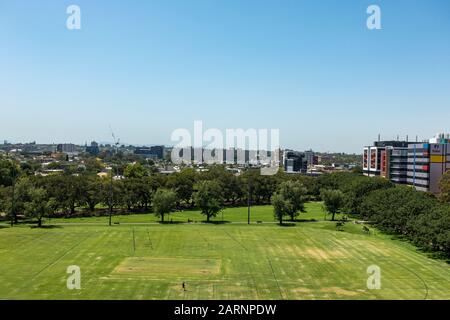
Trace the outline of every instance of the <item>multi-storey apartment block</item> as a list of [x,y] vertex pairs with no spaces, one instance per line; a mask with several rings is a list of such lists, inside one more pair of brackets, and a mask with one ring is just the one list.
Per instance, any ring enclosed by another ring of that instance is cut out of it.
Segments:
[[411,144],[408,148],[408,155],[407,178],[407,184],[414,186],[417,190],[424,191],[429,191],[430,185],[430,159],[429,155],[430,149],[430,143],[423,143],[421,144]]
[[363,171],[366,176],[381,176],[386,178],[395,183],[410,185],[420,191],[435,193],[439,193],[439,182],[443,174],[450,169],[450,135],[440,134],[426,142],[422,143],[413,143],[394,141],[383,141],[375,142],[374,146],[364,147],[363,164]]
[[396,183],[406,183],[406,169],[408,142],[404,141],[378,141],[373,143],[375,145],[365,147],[363,153],[363,171],[366,176],[381,176],[387,178]]

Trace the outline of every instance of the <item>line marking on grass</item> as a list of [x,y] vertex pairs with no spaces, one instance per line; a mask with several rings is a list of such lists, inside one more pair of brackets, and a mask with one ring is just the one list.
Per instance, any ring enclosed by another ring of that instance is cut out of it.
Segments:
[[283,297],[282,291],[280,287],[274,271],[271,261],[268,257],[267,259],[268,260],[272,273],[272,274],[274,278],[278,288],[281,298],[282,299],[284,300],[284,295]]
[[423,299],[424,300],[426,300],[428,296],[428,291],[429,291],[427,283],[425,281],[419,274],[405,266],[401,264],[394,261],[389,261],[401,267],[415,275],[422,283],[424,285],[425,291],[425,295]]
[[228,236],[229,237],[236,242],[246,250],[248,250],[243,244],[232,236],[225,230],[224,231]]
[[148,228],[146,229],[148,240],[151,250],[153,250],[153,245],[150,237]]
[[88,238],[91,236],[89,234],[88,236],[81,240],[73,246],[70,248],[59,257],[57,259],[50,263],[45,267],[33,276],[33,280],[36,277],[46,269],[57,263],[59,261],[64,257],[72,250],[76,247],[78,246]]
[[132,227],[132,232],[133,248],[133,254],[135,254],[136,248],[135,240],[135,236],[134,227]]
[[[78,242],[70,248],[64,252],[61,256],[56,259],[48,264],[35,274],[31,277],[30,281],[31,282],[43,272],[58,262],[63,258],[71,251],[78,246],[92,235],[90,234]],[[25,285],[15,290],[15,292],[20,291]],[[26,285],[30,284],[27,282],[26,281]]]

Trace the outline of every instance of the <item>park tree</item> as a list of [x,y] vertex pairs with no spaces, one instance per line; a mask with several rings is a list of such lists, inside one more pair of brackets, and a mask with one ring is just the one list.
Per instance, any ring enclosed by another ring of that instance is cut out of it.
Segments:
[[364,178],[369,179],[361,175],[349,172],[336,172],[324,174],[318,177],[319,190],[324,189],[338,189],[342,191],[347,186],[353,181],[357,179]]
[[316,200],[320,195],[320,186],[316,177],[307,176],[303,175],[294,175],[288,176],[285,174],[283,175],[285,176],[284,180],[288,180],[297,181],[299,182],[306,188],[307,192],[307,196],[309,199]]
[[8,205],[8,201],[10,197],[10,192],[9,188],[0,186],[0,213],[7,212]]
[[237,176],[232,172],[226,169],[226,167],[222,165],[212,165],[209,170],[204,176],[205,180],[213,180],[217,181],[221,185],[222,191],[222,195],[225,203],[234,205],[248,193],[248,179],[244,181],[242,178]]
[[440,251],[444,253],[450,257],[450,207],[445,204],[439,204],[427,213],[418,215],[416,218],[408,221],[408,227],[411,231],[411,236],[410,238],[414,244],[423,248],[429,251]]
[[86,192],[86,185],[81,176],[61,174],[56,174],[45,177],[38,181],[38,186],[45,188],[50,197],[56,201],[58,208],[71,215],[75,214],[76,208],[83,205],[83,196]]
[[101,189],[102,187],[101,179],[96,175],[86,175],[81,177],[83,189],[81,196],[82,197],[80,202],[87,206],[92,213],[94,211],[97,204],[101,203],[102,199]]
[[236,195],[239,191],[239,184],[235,183],[237,182],[233,173],[227,170],[225,166],[221,165],[211,165],[208,172],[203,175],[206,180],[212,180],[216,181],[221,185],[222,193],[223,198],[224,202],[229,203],[233,201],[236,197]]
[[32,188],[28,190],[28,196],[29,200],[25,203],[24,208],[24,212],[27,217],[33,218],[37,219],[38,227],[42,227],[42,218],[46,217],[52,213],[54,208],[54,199],[49,197],[45,189],[41,188],[32,187]]
[[254,170],[250,169],[246,171],[241,177],[243,189],[243,194],[247,194],[248,189],[250,188],[251,194],[251,199],[252,203],[259,204],[266,203],[270,203],[271,197],[276,190],[278,185],[281,181],[280,176],[276,175],[261,175],[259,169]]
[[335,214],[340,212],[344,204],[344,195],[342,191],[338,190],[326,189],[322,189],[320,193],[321,197],[323,201],[323,205],[326,212],[332,215],[332,221],[336,220],[335,219]]
[[195,186],[195,191],[193,195],[194,202],[196,206],[200,209],[202,214],[206,216],[208,223],[211,217],[214,217],[222,210],[223,204],[222,190],[220,184],[216,181],[211,181],[205,180],[198,182]]
[[443,202],[450,203],[450,171],[447,171],[442,177],[439,184],[440,193],[439,194],[439,199]]
[[434,196],[403,186],[398,186],[388,189],[382,189],[371,192],[363,201],[361,207],[362,217],[375,223],[379,229],[389,233],[399,234],[426,250],[441,252],[447,256],[450,256],[450,207],[446,204],[439,203]]
[[149,184],[151,189],[153,193],[156,192],[157,189],[162,188],[167,188],[168,184],[168,179],[167,175],[157,174],[155,175],[149,176],[147,179],[147,183]]
[[148,175],[148,173],[146,169],[141,163],[137,162],[136,163],[127,165],[124,170],[124,176],[127,178],[141,178],[147,175]]
[[[285,203],[284,207],[285,215],[289,216],[292,222],[299,214],[299,212],[304,212],[304,205],[306,198],[307,189],[300,182],[296,181],[285,181],[280,183],[275,193],[281,197],[275,197],[278,202],[281,198]],[[272,201],[273,203],[273,196]]]
[[124,179],[118,182],[121,190],[120,195],[120,199],[121,204],[129,210],[136,209],[143,210],[141,209],[147,210],[150,203],[153,192],[151,185],[149,182],[149,177],[145,176],[141,178],[130,178]]
[[18,222],[18,215],[25,212],[25,205],[29,200],[29,190],[34,187],[29,177],[20,177],[17,181],[13,186],[9,187],[5,190],[3,202],[3,209],[13,220],[16,225]]
[[366,196],[367,196],[372,192],[376,190],[380,190],[392,188],[394,186],[393,183],[386,179],[381,177],[368,177],[354,174],[350,174],[346,176],[345,184],[339,188],[345,195],[345,204],[343,209],[346,213],[351,214],[357,214],[361,213],[361,204]]
[[21,171],[19,166],[13,160],[9,159],[0,159],[0,186],[12,186],[14,182],[18,177],[19,176]]
[[434,209],[437,203],[436,199],[432,196],[415,190],[405,186],[395,186],[397,187],[386,189],[380,189],[372,192],[365,197],[361,205],[361,212],[362,218],[372,221],[377,224],[379,228],[387,232],[400,234],[405,236],[411,233],[412,227],[411,221],[415,219],[420,215],[427,214]]
[[120,196],[119,200],[122,207],[126,208],[126,210],[130,211],[138,206],[139,200],[138,194],[139,186],[138,184],[139,178],[128,178],[123,180],[117,181],[118,185],[120,189],[119,197]]
[[28,160],[30,161],[22,162],[20,164],[20,172],[22,175],[29,176],[33,176],[37,170],[38,171],[41,167],[41,163],[37,162],[39,161],[32,160],[34,161]]
[[193,168],[186,168],[180,171],[170,175],[167,180],[167,187],[172,189],[176,192],[178,200],[184,202],[190,207],[192,203],[191,200],[194,189],[194,186],[197,180],[197,174]]
[[152,207],[153,205],[153,210],[156,216],[161,218],[161,222],[164,222],[164,215],[169,214],[173,211],[176,205],[177,197],[176,193],[174,191],[167,189],[158,189],[153,196]]
[[105,167],[105,166],[100,159],[93,157],[91,157],[84,160],[84,164],[87,172],[95,174],[101,172]]
[[99,191],[101,200],[100,203],[105,206],[107,206],[112,212],[116,208],[124,204],[124,194],[123,185],[121,180],[112,179],[110,171],[108,175],[100,178],[100,182],[101,186]]
[[152,179],[148,176],[142,177],[144,178],[139,179],[138,184],[139,188],[138,193],[139,204],[140,208],[145,210],[146,211],[147,211],[149,206],[150,206],[152,201],[152,197],[155,191],[153,189],[151,183]]
[[289,211],[288,205],[289,205],[282,195],[278,193],[274,193],[271,198],[271,202],[274,209],[274,215],[275,219],[277,219],[281,226],[283,223],[283,217],[287,215]]

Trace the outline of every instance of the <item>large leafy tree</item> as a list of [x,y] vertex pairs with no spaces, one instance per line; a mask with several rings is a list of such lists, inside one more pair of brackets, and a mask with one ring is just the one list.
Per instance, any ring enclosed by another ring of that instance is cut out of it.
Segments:
[[185,203],[190,206],[192,204],[191,200],[194,189],[194,186],[197,180],[197,175],[194,169],[190,168],[186,168],[179,172],[175,173],[169,176],[167,182],[167,187],[173,189],[176,193],[179,200]]
[[358,214],[362,212],[360,207],[365,197],[375,190],[380,190],[392,188],[394,186],[393,183],[386,179],[379,177],[373,177],[371,178],[363,176],[351,174],[346,177],[349,177],[345,184],[339,189],[345,193],[345,200],[344,211],[349,214]]
[[361,214],[363,218],[373,221],[382,229],[388,232],[396,233],[404,235],[408,235],[411,231],[411,221],[420,215],[427,214],[435,208],[437,203],[434,197],[422,192],[417,191],[405,186],[396,186],[398,187],[387,189],[382,189],[374,191],[365,197],[361,205]]
[[16,180],[20,173],[20,168],[13,160],[7,159],[0,159],[0,186],[11,186],[13,185],[15,178]]
[[242,191],[246,194],[250,188],[251,196],[251,201],[256,204],[269,203],[272,195],[276,190],[278,185],[281,180],[279,175],[261,175],[259,169],[255,170],[247,170],[242,176],[241,180],[243,183],[243,189]]
[[124,170],[124,176],[128,178],[141,178],[149,174],[147,170],[141,163],[137,162],[136,163],[127,165],[125,169]]
[[[293,222],[298,215],[300,211],[304,213],[304,205],[306,198],[307,189],[300,182],[296,181],[284,181],[279,185],[275,194],[278,195],[274,198],[272,195],[272,205],[275,198],[276,202],[280,201],[284,201],[283,209],[284,215],[288,215]],[[279,216],[276,214],[277,218]]]
[[129,210],[133,209],[138,210],[147,209],[151,201],[151,197],[153,193],[153,190],[148,177],[143,177],[141,178],[128,178],[123,180],[118,183],[121,190],[119,196],[119,200],[121,204]]
[[111,173],[107,176],[100,178],[101,184],[100,195],[101,199],[100,203],[108,207],[112,211],[117,207],[121,206],[124,202],[123,198],[124,198],[123,182],[120,180],[111,179]]
[[439,199],[444,202],[449,203],[450,203],[450,171],[447,171],[442,177],[439,184],[440,190]]
[[439,203],[432,195],[417,191],[411,188],[402,186],[388,189],[377,190],[369,194],[362,203],[361,208],[363,217],[372,221],[382,230],[391,233],[398,234],[410,240],[417,245],[428,250],[441,252],[449,256],[450,254],[450,207],[446,204]]
[[440,251],[444,253],[448,256],[450,256],[450,207],[447,205],[438,205],[427,213],[418,215],[415,219],[408,220],[408,226],[410,230],[412,230],[410,238],[415,244],[431,251]]
[[344,204],[344,194],[339,190],[326,189],[322,189],[320,194],[323,201],[324,208],[326,212],[332,215],[332,221],[336,220],[335,219],[335,214],[340,212]]
[[223,199],[221,185],[216,181],[210,181],[206,180],[200,182],[196,184],[195,189],[196,190],[193,196],[195,205],[200,209],[202,214],[206,216],[207,222],[209,222],[211,217],[215,217],[222,209],[223,205]]
[[0,213],[6,211],[8,199],[9,198],[8,196],[9,192],[8,188],[2,187],[0,185]]
[[83,205],[84,197],[86,193],[86,184],[81,176],[63,174],[63,175],[57,174],[48,176],[43,179],[38,181],[38,186],[45,188],[49,196],[55,200],[58,208],[70,214],[75,214],[76,208]]
[[101,178],[95,175],[87,175],[81,177],[82,183],[83,191],[81,195],[81,202],[87,206],[92,213],[94,211],[97,204],[101,203],[102,199],[102,192],[101,194],[102,185]]
[[164,218],[166,214],[170,214],[174,209],[176,205],[177,197],[176,193],[174,191],[167,189],[158,189],[153,196],[153,199],[152,203],[154,212],[156,216],[161,218],[161,222],[164,222]]
[[42,227],[42,219],[52,213],[54,209],[54,199],[49,197],[45,189],[33,187],[28,190],[28,196],[29,200],[25,203],[24,208],[24,212],[26,216],[37,219],[38,227]]
[[92,157],[84,160],[84,164],[87,172],[96,174],[105,168],[105,166],[100,159]]
[[279,222],[281,226],[283,222],[283,217],[287,215],[289,211],[288,205],[289,205],[282,195],[278,193],[274,193],[271,198],[271,202],[274,209],[274,216]]
[[18,216],[24,213],[25,208],[25,204],[29,201],[29,190],[33,187],[33,183],[31,182],[30,178],[26,177],[22,177],[14,184],[16,185],[7,188],[4,193],[3,206],[3,210],[13,219],[14,223],[18,224]]

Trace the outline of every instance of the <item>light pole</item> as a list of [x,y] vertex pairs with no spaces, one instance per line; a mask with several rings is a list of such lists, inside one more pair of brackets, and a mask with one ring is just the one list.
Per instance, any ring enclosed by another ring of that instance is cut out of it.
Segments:
[[109,226],[113,225],[112,224],[112,220],[113,202],[113,167],[111,164],[111,168],[110,173],[111,173],[110,178],[109,203]]
[[248,182],[248,194],[247,198],[248,214],[248,224],[250,224],[250,214],[251,198],[251,188],[250,181],[250,177],[249,175]]
[[12,195],[11,212],[11,228],[14,224],[15,220],[15,207],[14,209],[15,203],[15,182],[13,177],[12,188]]
[[15,184],[16,180],[15,165],[14,161],[12,161],[12,190],[11,209],[11,226],[13,226],[15,222],[16,224],[17,222],[17,217],[15,213]]

